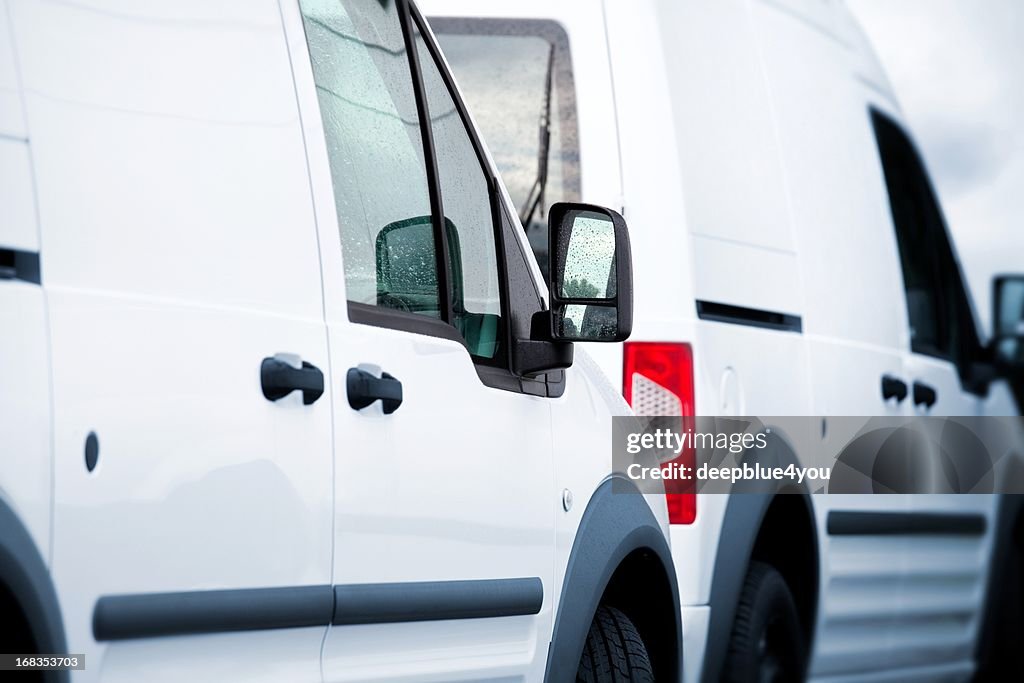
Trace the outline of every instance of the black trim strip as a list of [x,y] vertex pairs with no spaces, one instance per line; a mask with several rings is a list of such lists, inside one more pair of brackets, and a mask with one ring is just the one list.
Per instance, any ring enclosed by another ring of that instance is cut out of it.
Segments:
[[191,634],[324,626],[329,623],[333,612],[333,594],[330,585],[150,594],[104,596],[97,601],[93,614],[93,633],[97,641]]
[[984,534],[987,526],[986,519],[981,513],[923,513],[901,512],[849,511],[830,511],[827,520],[827,531],[830,536],[926,535],[980,536]]
[[40,257],[38,252],[30,252],[0,247],[0,280],[11,279],[19,280],[35,284],[41,284],[41,278]]
[[[499,195],[497,178],[487,163],[483,144],[468,115],[468,110],[450,72],[446,67],[439,48],[433,35],[426,29],[428,25],[416,6],[410,3],[408,7],[415,26],[413,45],[416,36],[420,37],[433,64],[434,70],[439,74],[473,148],[487,187],[499,280],[501,315],[499,324],[502,329],[502,342],[496,355],[492,358],[474,356],[474,362],[478,367],[483,365],[507,369],[511,367],[510,296],[507,265],[500,219],[501,201]],[[420,79],[417,84],[422,88],[429,112],[429,98],[422,77],[422,67],[416,53],[416,69]],[[440,186],[441,181],[434,159],[438,185],[443,199],[444,191]],[[445,243],[446,263],[450,267],[449,245]],[[414,53],[419,47],[415,45],[409,49]],[[428,119],[428,128],[433,123]],[[450,275],[448,282],[453,283]]]
[[802,320],[800,316],[773,311],[750,308],[708,301],[696,300],[698,318],[704,320],[750,326],[798,333],[802,332]]
[[335,612],[332,623],[336,625],[393,623],[435,620],[488,618],[538,614],[543,603],[543,587],[540,578],[509,579],[346,585],[334,586]]
[[387,328],[455,341],[465,346],[466,342],[455,327],[435,317],[369,304],[365,304],[353,301],[348,301],[347,306],[349,320],[354,323]]
[[543,587],[540,577],[507,579],[341,585],[326,585],[103,596],[97,600],[93,614],[93,633],[97,642],[166,636],[339,625],[386,623],[519,616],[539,613],[543,602]]
[[452,323],[454,319],[451,294],[452,288],[452,274],[449,247],[445,226],[442,194],[433,138],[431,120],[418,52],[411,23],[409,0],[398,0],[398,12],[413,85],[415,103],[420,125],[421,141],[425,158],[425,168],[434,229],[435,242],[440,248],[436,251],[438,287],[441,298],[442,319],[447,323]]

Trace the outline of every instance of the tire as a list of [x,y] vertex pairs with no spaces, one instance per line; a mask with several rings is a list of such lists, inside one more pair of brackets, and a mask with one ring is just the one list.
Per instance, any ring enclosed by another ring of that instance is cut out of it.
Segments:
[[723,679],[729,683],[785,683],[804,680],[806,663],[804,637],[793,597],[786,582],[776,569],[770,565],[756,561],[751,563],[741,593],[732,630]]
[[654,681],[653,669],[646,648],[638,631],[630,619],[616,608],[602,605],[598,609],[591,624],[579,665],[576,678],[577,683],[649,683]]

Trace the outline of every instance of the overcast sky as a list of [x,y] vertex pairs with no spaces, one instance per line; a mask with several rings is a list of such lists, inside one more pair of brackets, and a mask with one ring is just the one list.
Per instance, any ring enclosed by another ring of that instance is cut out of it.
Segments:
[[994,272],[1024,272],[1024,3],[1020,0],[846,0],[874,44],[928,164],[969,279],[979,315],[988,334],[990,281]]

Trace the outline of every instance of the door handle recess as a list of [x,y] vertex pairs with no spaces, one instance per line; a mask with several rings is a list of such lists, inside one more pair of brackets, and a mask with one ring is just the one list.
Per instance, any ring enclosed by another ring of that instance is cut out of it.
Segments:
[[261,367],[261,382],[263,394],[269,401],[276,401],[296,390],[302,391],[304,405],[309,405],[313,403],[324,393],[324,380],[323,373],[315,366],[303,360],[301,368],[297,368],[278,358],[269,357],[262,360]]
[[385,372],[379,378],[368,372],[357,368],[350,368],[347,373],[347,393],[350,406],[357,411],[369,406],[378,399],[381,401],[384,414],[392,414],[399,408],[403,400],[402,383],[391,375]]
[[933,387],[919,382],[913,382],[913,400],[915,405],[923,405],[927,408],[931,408],[937,401],[937,392]]
[[908,388],[906,383],[898,378],[891,375],[883,375],[881,382],[881,390],[883,398],[886,401],[892,398],[896,398],[897,402],[902,402],[906,397],[908,393]]

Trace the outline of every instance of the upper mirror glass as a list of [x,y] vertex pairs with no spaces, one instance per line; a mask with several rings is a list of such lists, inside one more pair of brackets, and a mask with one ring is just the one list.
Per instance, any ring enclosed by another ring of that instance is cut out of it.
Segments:
[[999,363],[1007,368],[1014,368],[1016,372],[1024,372],[1024,276],[1005,276],[996,280],[996,307],[994,313],[995,354]]
[[566,299],[607,300],[616,297],[615,242],[614,225],[608,216],[591,211],[580,211],[574,217],[565,255],[565,265],[562,274],[559,296]]
[[998,295],[998,307],[996,325],[996,336],[1003,337],[1024,337],[1024,278],[1014,278],[1000,279]]

